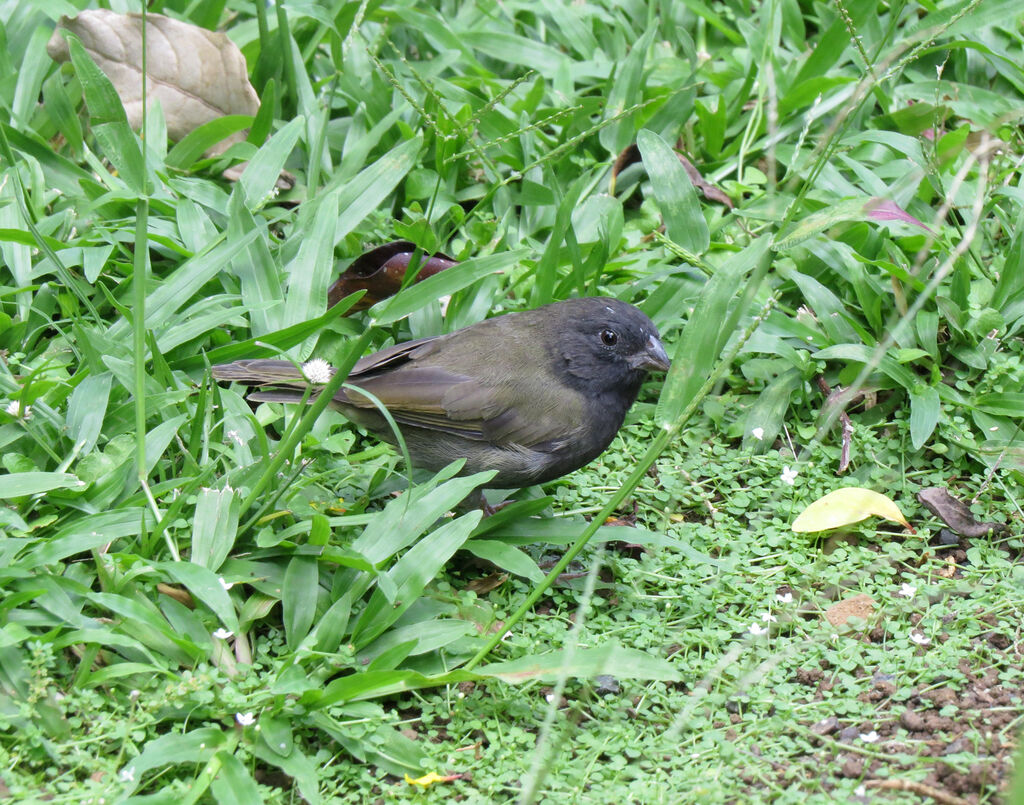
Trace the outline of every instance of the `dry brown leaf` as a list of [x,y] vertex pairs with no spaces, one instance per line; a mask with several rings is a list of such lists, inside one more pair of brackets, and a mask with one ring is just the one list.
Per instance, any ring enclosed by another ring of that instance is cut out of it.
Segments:
[[157,591],[172,598],[191,609],[195,609],[195,603],[190,593],[186,589],[162,583],[157,583]]
[[846,624],[849,618],[856,617],[868,622],[874,612],[875,601],[866,594],[858,594],[841,600],[828,607],[824,612],[824,616],[833,627],[838,628]]
[[[148,103],[160,100],[171,141],[178,141],[199,126],[224,115],[255,115],[259,108],[259,99],[248,78],[245,60],[239,49],[227,36],[158,14],[147,14],[147,71]],[[64,28],[76,34],[91,57],[111,81],[123,103],[130,125],[137,130],[142,123],[142,15],[122,14],[103,9],[84,11],[74,18],[62,17],[47,46],[47,53],[57,62],[69,61],[69,46],[59,30]],[[210,149],[207,155],[219,154],[232,144],[245,139],[245,132],[237,132]]]
[[499,572],[472,580],[466,585],[465,589],[474,592],[478,595],[483,595],[495,589],[505,583],[510,576],[506,573]]
[[[356,258],[328,290],[328,307],[332,306],[348,295],[360,290],[366,290],[366,294],[351,308],[350,312],[363,310],[397,293],[400,289],[416,247],[411,241],[393,241],[372,249]],[[440,252],[430,256],[421,254],[415,281],[419,282],[458,263]]]
[[990,533],[997,534],[1008,533],[1009,529],[1005,524],[996,522],[981,522],[975,517],[966,504],[954,496],[944,487],[922,488],[917,494],[918,501],[939,518],[956,533],[971,538],[981,537]]

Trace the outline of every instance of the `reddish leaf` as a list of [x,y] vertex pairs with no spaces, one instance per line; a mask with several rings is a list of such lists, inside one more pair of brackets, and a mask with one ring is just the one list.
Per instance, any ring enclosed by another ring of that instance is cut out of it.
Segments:
[[[367,309],[383,299],[390,297],[399,291],[411,262],[416,245],[408,241],[393,241],[371,250],[358,257],[328,290],[328,305],[332,306],[348,295],[359,290],[366,290],[366,294],[352,307],[352,311]],[[431,256],[421,255],[415,281],[421,281],[458,263],[440,252]]]

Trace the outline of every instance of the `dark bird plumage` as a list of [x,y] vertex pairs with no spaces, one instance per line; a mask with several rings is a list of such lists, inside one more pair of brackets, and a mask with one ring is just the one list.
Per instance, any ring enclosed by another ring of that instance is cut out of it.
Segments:
[[[445,335],[397,344],[358,360],[346,381],[379,399],[398,423],[415,466],[436,471],[458,458],[466,458],[463,474],[497,469],[491,487],[510,488],[547,482],[580,468],[603,452],[619,429],[649,370],[666,371],[670,364],[654,324],[638,308],[614,299],[596,297],[567,300],[532,310],[495,317]],[[307,382],[294,364],[279,360],[248,360],[212,367],[215,379],[267,387],[249,396],[256,401],[300,402]],[[395,443],[391,429],[369,398],[344,388],[335,395],[331,406],[381,439]]]

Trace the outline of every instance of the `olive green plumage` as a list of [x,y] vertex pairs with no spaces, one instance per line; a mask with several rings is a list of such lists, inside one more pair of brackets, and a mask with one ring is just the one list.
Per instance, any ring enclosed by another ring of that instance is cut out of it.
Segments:
[[[498,472],[490,486],[510,488],[549,481],[583,466],[604,451],[620,427],[649,369],[666,371],[670,364],[654,325],[638,308],[614,299],[595,297],[557,302],[537,309],[495,317],[449,334],[397,344],[358,360],[346,381],[381,400],[400,427],[415,466],[436,471],[458,458],[465,458],[464,475],[494,468]],[[255,401],[300,402],[307,383],[294,364],[278,360],[248,360],[213,367],[214,378],[268,388],[249,395]],[[390,427],[371,401],[354,391],[341,389],[330,404],[351,420],[387,442],[395,442]]]

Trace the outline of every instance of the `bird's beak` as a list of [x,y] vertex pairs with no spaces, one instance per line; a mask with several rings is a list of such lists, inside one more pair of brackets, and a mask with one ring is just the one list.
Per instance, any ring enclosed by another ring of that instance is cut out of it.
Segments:
[[656,336],[650,335],[644,351],[635,356],[631,362],[634,368],[655,371],[668,371],[671,364],[663,345]]

